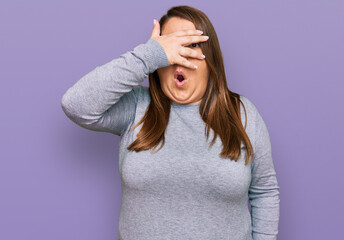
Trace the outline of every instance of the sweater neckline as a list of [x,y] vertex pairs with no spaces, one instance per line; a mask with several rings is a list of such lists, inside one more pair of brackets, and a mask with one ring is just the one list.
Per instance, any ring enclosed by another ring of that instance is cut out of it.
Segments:
[[175,104],[171,102],[171,105],[172,107],[181,109],[186,108],[191,109],[189,108],[194,108],[196,109],[200,107],[200,103],[198,104]]

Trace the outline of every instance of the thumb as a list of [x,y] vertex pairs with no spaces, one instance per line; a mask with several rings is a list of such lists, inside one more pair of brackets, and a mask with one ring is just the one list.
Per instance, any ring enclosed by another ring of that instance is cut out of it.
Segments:
[[155,24],[154,24],[152,32],[151,37],[152,38],[159,36],[160,36],[160,26],[159,21],[158,21],[154,19]]

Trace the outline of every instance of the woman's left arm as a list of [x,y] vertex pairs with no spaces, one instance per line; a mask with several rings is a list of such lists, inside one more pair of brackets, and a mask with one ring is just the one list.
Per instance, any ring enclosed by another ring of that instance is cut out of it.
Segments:
[[277,239],[279,219],[280,215],[280,207],[279,188],[272,156],[271,145],[269,133],[266,124],[255,106],[256,115],[254,126],[255,126],[254,157],[251,167],[252,178],[248,194],[251,207],[252,233],[253,240],[273,240]]

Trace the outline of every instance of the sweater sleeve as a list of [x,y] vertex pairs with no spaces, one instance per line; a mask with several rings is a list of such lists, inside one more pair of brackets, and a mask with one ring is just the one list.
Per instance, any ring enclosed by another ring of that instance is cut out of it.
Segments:
[[87,129],[100,132],[108,132],[120,136],[134,119],[138,99],[137,98],[138,87],[143,80],[148,77],[149,73],[154,72],[157,68],[169,66],[167,56],[161,45],[155,39],[150,39],[145,43],[138,45],[134,49],[123,54],[109,62],[97,67],[85,75],[66,91],[61,100],[61,106],[67,117],[80,126]]
[[254,143],[255,147],[255,152],[251,171],[252,175],[249,191],[249,199],[251,207],[252,231],[252,236],[253,240],[273,240],[277,239],[280,210],[279,188],[273,163],[270,138],[266,124],[255,106],[253,105],[255,112],[255,139]]

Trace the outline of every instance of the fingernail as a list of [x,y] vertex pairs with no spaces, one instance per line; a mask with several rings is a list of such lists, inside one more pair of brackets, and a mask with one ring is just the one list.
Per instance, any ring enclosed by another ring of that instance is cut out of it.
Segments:
[[202,54],[201,57],[204,58],[205,58],[205,55]]
[[194,68],[197,69],[199,67],[196,65],[194,65]]
[[200,33],[203,34],[203,31],[199,30],[196,30]]
[[209,39],[209,36],[204,36],[203,35],[204,39]]
[[156,19],[153,20],[154,26],[156,23]]

